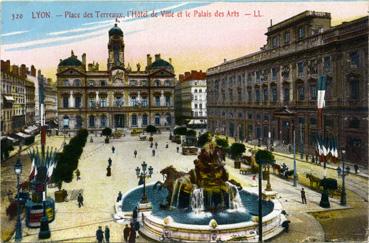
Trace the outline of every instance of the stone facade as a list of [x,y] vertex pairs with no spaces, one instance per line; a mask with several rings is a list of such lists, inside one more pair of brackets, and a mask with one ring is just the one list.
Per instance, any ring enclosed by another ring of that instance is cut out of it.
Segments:
[[206,73],[195,71],[194,70],[179,76],[179,81],[176,85],[176,120],[180,120],[184,123],[189,125],[200,126],[206,126],[207,119],[206,104]]
[[[367,83],[368,75],[368,18],[364,17],[332,27],[330,23],[331,18],[329,13],[306,11],[268,28],[267,34],[267,44],[262,47],[260,51],[238,58],[208,69],[207,75],[208,97],[208,124],[209,130],[252,142],[260,140],[266,144],[272,142],[276,146],[286,146],[293,143],[293,130],[295,130],[297,152],[310,155],[315,154],[313,145],[317,135],[337,139],[339,148],[346,147],[346,159],[367,166],[368,156],[367,152],[368,144],[368,87]],[[328,81],[322,123],[317,118],[317,83],[320,78],[324,78]],[[279,112],[286,105],[291,112],[291,116],[284,116]]]
[[101,130],[105,127],[116,128],[143,128],[150,124],[163,128],[170,128],[174,123],[174,90],[175,78],[174,69],[169,58],[169,63],[161,58],[159,54],[155,55],[155,59],[152,63],[152,57],[148,54],[146,68],[142,68],[138,63],[134,72],[129,65],[125,65],[123,31],[116,25],[109,31],[108,54],[108,66],[106,71],[100,71],[98,62],[86,65],[86,54],[82,54],[82,62],[72,52],[70,57],[59,62],[57,73],[58,119],[60,129],[72,131],[84,127],[91,131]]

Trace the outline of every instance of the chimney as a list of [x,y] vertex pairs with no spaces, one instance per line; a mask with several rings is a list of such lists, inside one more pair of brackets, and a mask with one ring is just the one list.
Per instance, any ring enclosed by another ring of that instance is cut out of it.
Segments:
[[94,64],[90,63],[88,65],[88,71],[92,71],[93,67],[93,65]]
[[224,57],[224,64],[227,60],[226,57],[225,59]]
[[11,73],[15,76],[19,76],[19,67],[16,65],[12,65],[12,68]]
[[86,66],[86,53],[83,53],[82,56],[82,63],[85,68]]
[[99,71],[99,66],[98,61],[95,65],[95,69],[97,69],[94,71]]
[[147,54],[147,67],[151,65],[152,63],[152,59],[150,55],[151,54]]
[[26,78],[27,76],[27,68],[25,64],[21,64],[20,68],[19,75],[21,78]]
[[52,83],[52,79],[51,78],[47,78],[47,83],[50,85]]
[[172,58],[169,58],[169,63],[172,64]]
[[185,75],[181,74],[179,76],[179,80],[181,83],[184,79],[184,76]]
[[10,60],[5,61],[1,60],[1,71],[3,72],[10,73]]
[[36,70],[33,64],[31,67],[31,71],[30,75],[34,77],[36,77]]
[[161,59],[160,54],[155,54],[155,61],[159,61],[157,60]]
[[270,19],[270,28],[273,24],[272,23],[272,19]]

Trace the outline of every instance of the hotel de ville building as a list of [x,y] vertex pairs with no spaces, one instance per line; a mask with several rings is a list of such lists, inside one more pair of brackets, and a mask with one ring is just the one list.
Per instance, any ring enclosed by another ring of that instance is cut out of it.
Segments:
[[[274,148],[280,150],[293,148],[293,134],[295,133],[296,151],[302,156],[315,154],[314,142],[317,135],[335,139],[341,158],[341,150],[345,149],[345,160],[367,166],[368,156],[368,17],[363,17],[331,27],[331,13],[323,12],[306,11],[271,26],[266,31],[267,43],[258,51],[223,63],[207,69],[207,89],[208,127],[210,131],[219,133],[256,144],[261,143],[269,145],[273,143]],[[318,84],[321,77],[326,80],[325,106],[323,110],[323,117],[320,124],[317,115],[317,102]]]
[[101,71],[98,63],[86,64],[86,53],[79,60],[72,50],[70,57],[59,61],[57,72],[58,113],[59,127],[62,131],[74,131],[82,127],[92,131],[101,130],[106,127],[115,128],[143,128],[150,124],[160,128],[168,128],[174,125],[174,96],[175,74],[170,58],[169,62],[162,59],[158,53],[154,60],[148,54],[146,68],[138,64],[133,71],[129,65],[125,65],[124,52],[125,45],[123,32],[116,24],[108,32],[109,38],[107,48],[108,53],[107,70]]

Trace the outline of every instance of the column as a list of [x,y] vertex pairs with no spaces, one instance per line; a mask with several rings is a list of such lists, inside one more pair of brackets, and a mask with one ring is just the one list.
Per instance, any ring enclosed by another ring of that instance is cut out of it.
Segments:
[[[137,98],[136,99],[137,105],[141,105],[141,98],[140,91],[137,91]],[[139,126],[139,123],[138,124]]]
[[140,129],[142,126],[142,114],[137,114],[137,125]]
[[98,91],[96,91],[96,99],[95,97],[96,101],[96,107],[100,106],[99,105],[99,98]]
[[70,108],[75,106],[74,103],[73,91],[71,89],[70,93],[68,105],[68,108]]

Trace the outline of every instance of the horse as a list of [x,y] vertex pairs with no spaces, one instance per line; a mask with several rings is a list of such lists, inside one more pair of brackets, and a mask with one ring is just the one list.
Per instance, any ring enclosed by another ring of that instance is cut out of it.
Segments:
[[[306,178],[308,178],[310,182],[310,187],[313,188],[318,188],[320,187],[320,183],[321,179],[317,177],[310,173],[307,173],[306,176]],[[314,186],[315,184],[316,186],[316,187]]]
[[[154,184],[153,189],[156,189],[161,190],[164,186],[168,191],[167,202],[170,203],[172,195],[174,188],[175,181],[180,178],[186,175],[187,175],[187,173],[179,171],[178,171],[171,165],[161,170],[160,172],[163,176],[163,178],[164,182],[158,181]],[[165,205],[168,206],[170,205]]]
[[281,166],[280,165],[275,163],[275,164],[272,165],[273,173],[279,175],[281,170]]

